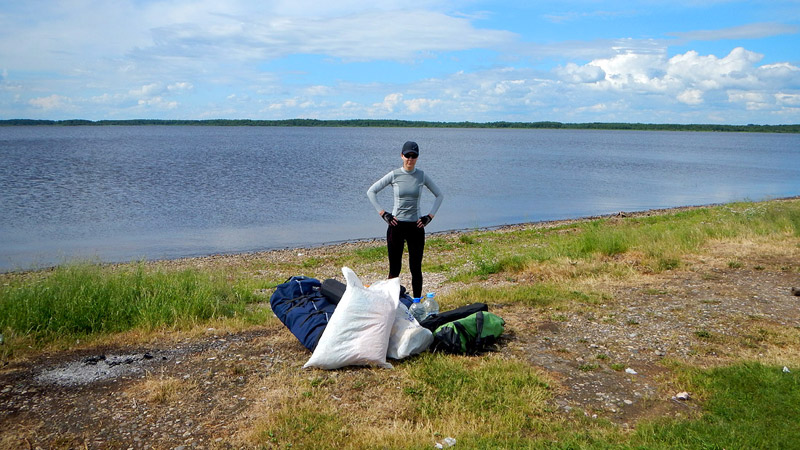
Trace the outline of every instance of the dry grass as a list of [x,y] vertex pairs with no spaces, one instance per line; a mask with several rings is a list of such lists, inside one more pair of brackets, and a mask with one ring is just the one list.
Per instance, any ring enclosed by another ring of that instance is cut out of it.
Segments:
[[161,404],[171,404],[176,402],[185,396],[190,395],[197,387],[195,382],[190,380],[161,375],[148,375],[143,381],[132,388],[131,393],[133,398],[140,398],[146,401]]

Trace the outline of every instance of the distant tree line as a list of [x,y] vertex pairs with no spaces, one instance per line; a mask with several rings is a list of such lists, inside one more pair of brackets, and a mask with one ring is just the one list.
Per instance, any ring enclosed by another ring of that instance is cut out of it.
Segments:
[[79,119],[59,120],[9,119],[11,120],[0,120],[0,126],[36,126],[40,125],[59,126],[125,126],[148,125],[183,126],[286,126],[309,127],[400,127],[423,128],[497,128],[530,129],[574,129],[686,131],[747,132],[800,133],[800,124],[776,125],[757,125],[675,124],[621,123],[565,123],[549,121],[535,122],[449,122],[359,119],[341,120],[296,119],[276,120],[228,119],[196,120],[167,120],[153,119],[107,120],[92,121]]

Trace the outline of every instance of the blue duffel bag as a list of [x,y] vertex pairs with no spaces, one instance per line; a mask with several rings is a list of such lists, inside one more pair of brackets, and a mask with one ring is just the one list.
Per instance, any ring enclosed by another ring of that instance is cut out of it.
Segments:
[[319,280],[303,276],[293,276],[283,283],[277,286],[271,297],[270,302],[272,310],[282,323],[288,328],[304,347],[313,352],[336,307],[337,306],[321,294],[320,289],[321,284]]

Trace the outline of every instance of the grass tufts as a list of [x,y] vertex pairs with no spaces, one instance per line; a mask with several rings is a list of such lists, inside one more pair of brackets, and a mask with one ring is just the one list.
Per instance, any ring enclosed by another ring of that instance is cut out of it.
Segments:
[[534,369],[520,362],[510,361],[491,355],[479,358],[458,357],[427,353],[414,360],[408,369],[411,382],[405,392],[413,398],[414,411],[413,422],[422,421],[430,422],[434,432],[444,436],[459,436],[459,446],[470,448],[480,440],[488,438],[499,445],[522,434],[532,434],[544,426],[547,403],[551,396],[549,384]]
[[572,301],[591,304],[598,303],[604,299],[605,295],[600,293],[572,290],[558,284],[538,283],[536,284],[525,284],[497,287],[473,286],[442,296],[442,302],[454,307],[477,302],[492,304],[503,304],[507,305],[518,304],[533,307],[539,307],[552,306]]
[[153,329],[165,326],[189,326],[195,323],[243,313],[248,302],[253,300],[253,295],[239,290],[227,283],[224,277],[217,277],[195,270],[175,272],[149,271],[141,264],[116,270],[92,264],[73,264],[55,268],[52,272],[33,282],[11,284],[0,289],[0,329],[11,331],[13,335],[32,338],[38,342],[46,342],[59,338],[67,338],[123,332],[136,328]]
[[703,417],[696,420],[669,420],[640,424],[633,438],[633,444],[653,448],[800,448],[800,400],[800,376],[795,372],[785,373],[778,367],[770,367],[757,363],[741,363],[732,366],[691,372],[690,379],[695,391],[708,397]]

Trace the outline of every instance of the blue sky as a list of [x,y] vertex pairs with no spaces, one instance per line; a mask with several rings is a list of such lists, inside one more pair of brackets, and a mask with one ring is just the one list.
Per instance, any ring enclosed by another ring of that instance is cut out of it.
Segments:
[[67,119],[211,119],[215,118],[284,119],[292,118],[349,119],[355,118],[485,122],[516,121],[771,124],[800,123],[800,0],[750,1],[690,0],[608,1],[576,0],[542,1],[344,0],[213,1],[87,0],[0,0],[0,118]]

